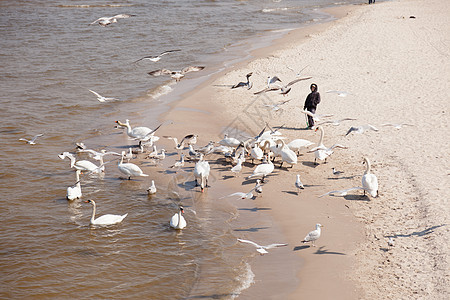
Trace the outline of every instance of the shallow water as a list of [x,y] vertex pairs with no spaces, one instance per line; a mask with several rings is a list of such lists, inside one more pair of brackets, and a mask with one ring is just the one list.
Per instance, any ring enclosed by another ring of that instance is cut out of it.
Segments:
[[[251,284],[254,275],[248,263],[250,252],[235,246],[238,233],[231,228],[251,228],[252,222],[240,219],[244,212],[230,202],[207,201],[217,195],[201,195],[192,191],[192,178],[186,173],[176,174],[159,167],[145,167],[151,178],[158,178],[159,192],[151,198],[146,195],[149,179],[122,180],[112,156],[104,177],[82,175],[81,182],[84,200],[93,198],[98,204],[98,216],[106,213],[129,214],[122,224],[105,228],[88,227],[92,207],[79,201],[69,203],[65,200],[66,188],[76,182],[68,160],[60,160],[57,155],[64,151],[75,152],[75,142],[84,141],[89,148],[121,151],[136,143],[126,139],[122,131],[113,128],[115,120],[130,118],[132,125],[158,126],[158,115],[167,110],[166,102],[157,97],[177,89],[166,77],[150,77],[145,73],[158,68],[179,69],[188,65],[206,65],[209,73],[221,68],[228,62],[240,58],[239,41],[256,36],[265,36],[269,30],[289,28],[329,17],[316,12],[317,7],[332,5],[332,1],[110,1],[92,1],[81,3],[53,0],[49,1],[0,1],[0,69],[1,109],[0,180],[0,242],[1,298],[99,298],[116,299],[131,298],[172,299],[217,295],[232,298]],[[168,221],[181,201],[185,205],[189,229],[179,233],[170,229]],[[89,24],[100,16],[127,13],[136,15],[105,28]],[[183,50],[163,56],[160,62],[135,61],[145,55],[157,54],[170,48]],[[120,100],[108,103],[99,103],[89,89]],[[17,139],[44,133],[35,145],[29,145]],[[218,187],[214,193],[223,194],[227,191]]]

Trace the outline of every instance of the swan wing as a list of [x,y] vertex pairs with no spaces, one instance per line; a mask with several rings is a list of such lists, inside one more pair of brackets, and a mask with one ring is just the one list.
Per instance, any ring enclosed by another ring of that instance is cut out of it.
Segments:
[[94,220],[95,221],[91,224],[98,225],[110,225],[119,223],[129,214],[121,215],[106,214]]

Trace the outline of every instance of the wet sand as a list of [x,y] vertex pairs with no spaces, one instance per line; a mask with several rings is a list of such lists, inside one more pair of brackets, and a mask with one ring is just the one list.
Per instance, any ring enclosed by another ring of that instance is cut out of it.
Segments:
[[[183,95],[162,118],[174,123],[161,129],[160,135],[182,136],[192,133],[200,135],[197,145],[204,146],[210,141],[219,141],[226,131],[235,136],[239,131],[255,136],[267,122],[273,126],[285,124],[282,134],[288,139],[301,138],[317,142],[320,133],[305,129],[305,117],[300,112],[312,81],[317,83],[322,96],[317,113],[332,113],[334,119],[349,117],[357,119],[337,126],[325,125],[325,146],[340,143],[349,148],[336,150],[326,163],[313,164],[314,155],[304,151],[294,168],[276,168],[263,187],[263,196],[253,200],[255,208],[267,208],[259,217],[271,216],[281,236],[267,236],[260,232],[245,232],[242,237],[263,243],[286,242],[288,247],[273,250],[266,256],[255,256],[250,262],[255,273],[255,283],[241,294],[242,299],[261,297],[268,299],[397,299],[410,298],[443,299],[449,294],[448,241],[448,200],[441,196],[449,193],[449,139],[441,139],[439,132],[448,129],[448,95],[450,72],[448,60],[449,30],[444,12],[449,10],[449,4],[436,1],[410,0],[388,2],[339,8],[338,14],[345,16],[336,21],[292,31],[269,47],[252,52],[251,60],[239,63],[209,78],[193,91]],[[365,167],[362,163],[363,157],[369,158],[380,185],[378,198],[364,197],[361,191],[353,191],[344,197],[319,196],[329,191],[359,186]],[[211,185],[225,187],[231,192],[251,190],[254,180],[245,180],[254,168],[246,163],[241,175],[235,179],[225,166],[214,170]],[[267,76],[278,75],[285,83],[295,78],[295,73],[286,66],[298,71],[308,65],[303,74],[314,79],[296,83],[287,98],[274,92],[257,96],[252,93],[264,88]],[[300,242],[317,222],[325,226],[316,248]],[[243,81],[247,72],[253,72],[254,88],[232,90],[223,86]],[[279,266],[277,259],[293,261],[295,271],[285,272],[274,278],[272,268]],[[354,133],[344,136],[350,127],[369,123],[379,128],[378,132]],[[287,99],[293,99],[276,113],[262,104],[274,104]],[[294,184],[296,174],[301,174],[306,189],[297,194]],[[352,93],[343,98],[327,90],[343,90]],[[396,129],[384,123],[407,123],[412,125]],[[333,176],[331,167],[344,171],[341,176]],[[390,236],[396,241],[393,247],[386,245]],[[163,164],[171,165],[177,158],[173,157]],[[242,252],[252,250],[242,246]],[[284,286],[283,282],[298,283]]]

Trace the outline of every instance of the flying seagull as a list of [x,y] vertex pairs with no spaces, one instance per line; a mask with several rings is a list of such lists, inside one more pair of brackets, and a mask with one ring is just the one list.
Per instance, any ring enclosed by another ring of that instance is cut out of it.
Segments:
[[387,123],[382,125],[383,126],[390,126],[395,128],[396,129],[400,129],[404,126],[415,126],[411,124],[401,123]]
[[290,100],[287,100],[280,102],[276,104],[265,104],[264,107],[266,107],[270,108],[274,111],[276,112],[277,111],[283,108],[279,107],[287,103],[293,99],[288,99]]
[[149,60],[153,62],[156,62],[160,60],[163,55],[174,52],[181,51],[181,49],[174,49],[176,50],[171,50],[165,51],[156,56],[151,55],[149,56],[145,56],[135,61],[134,63],[136,63],[142,60]]
[[42,136],[45,134],[38,134],[36,135],[29,140],[24,138],[21,138],[18,140],[23,141],[24,141],[31,145],[35,145],[36,144],[35,142],[37,138]]
[[[296,75],[296,77],[300,77],[301,76],[301,72],[309,66],[308,64],[307,66],[306,66],[299,71]],[[288,69],[294,72],[296,72],[294,69],[288,66],[287,67]]]
[[134,16],[136,15],[124,14],[120,14],[112,17],[102,17],[98,19],[91,23],[89,24],[92,25],[98,22],[99,25],[105,27],[110,24],[118,22],[117,18],[118,19],[129,18]]
[[203,70],[206,67],[202,66],[189,66],[180,70],[174,71],[173,71],[166,69],[161,69],[148,72],[149,75],[153,76],[170,75],[170,77],[174,79],[178,82],[184,77],[186,73],[192,72],[199,71]]
[[342,197],[347,195],[349,191],[356,190],[364,190],[364,188],[362,187],[354,187],[350,188],[342,190],[337,190],[328,192],[317,197],[319,197],[320,198],[327,195],[334,196],[340,196]]
[[376,127],[370,124],[365,124],[367,125],[363,125],[355,127],[352,126],[347,132],[345,135],[346,136],[350,134],[351,132],[355,132],[361,134],[368,130],[379,131]]
[[328,93],[334,93],[338,95],[336,96],[342,97],[346,97],[347,95],[351,95],[351,93],[345,91],[329,90],[325,92]]
[[90,92],[97,96],[97,100],[100,102],[112,101],[113,100],[118,100],[117,98],[109,97],[105,97],[94,91],[89,89]]
[[249,80],[249,79],[252,75],[253,73],[251,72],[246,75],[247,81],[248,82],[240,82],[236,84],[231,87],[232,89],[240,87],[247,87],[248,90],[252,88],[252,84]]
[[[286,85],[282,85],[277,83],[277,81],[281,81],[278,77],[274,77],[268,80],[268,87],[260,91],[254,93],[255,95],[266,92],[273,91],[277,91],[279,90],[281,95],[286,96],[291,90],[291,86],[296,83],[300,81],[306,80],[311,78],[313,77],[310,77],[298,78],[290,82]],[[273,79],[275,78],[276,80]]]
[[312,117],[314,120],[315,121],[320,122],[321,118],[331,117],[334,115],[332,114],[316,114],[306,110],[301,110],[301,112],[307,115]]
[[262,255],[267,254],[268,252],[267,250],[278,247],[288,246],[288,244],[272,244],[265,246],[260,245],[252,241],[248,240],[240,239],[236,239],[240,242],[243,243],[247,243],[252,245],[256,247],[256,251],[260,253]]
[[340,125],[340,123],[344,121],[357,120],[353,118],[342,118],[344,119],[336,120],[332,120],[324,121],[316,125],[317,126],[325,124],[331,124],[336,126]]

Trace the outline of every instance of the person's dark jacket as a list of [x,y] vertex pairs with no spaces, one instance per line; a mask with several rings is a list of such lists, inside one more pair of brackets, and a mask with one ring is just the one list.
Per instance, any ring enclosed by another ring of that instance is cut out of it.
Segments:
[[313,109],[315,110],[320,102],[321,101],[319,92],[315,91],[313,92],[311,92],[307,97],[305,101],[304,108],[305,109],[309,110]]

